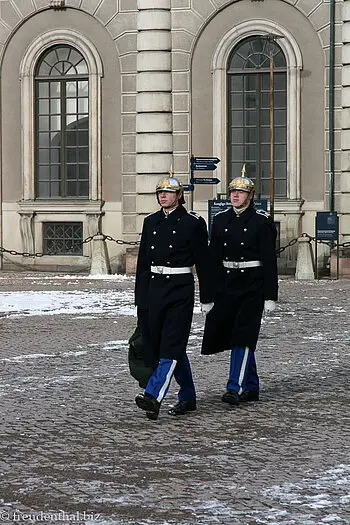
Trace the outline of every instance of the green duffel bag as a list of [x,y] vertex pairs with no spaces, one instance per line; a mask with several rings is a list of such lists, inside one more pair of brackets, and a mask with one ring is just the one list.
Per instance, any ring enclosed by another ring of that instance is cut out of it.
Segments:
[[152,368],[145,365],[144,360],[144,349],[142,337],[139,325],[138,323],[134,332],[131,336],[129,340],[129,345],[128,358],[129,368],[131,376],[137,380],[141,388],[145,388],[147,384],[149,379],[153,372]]

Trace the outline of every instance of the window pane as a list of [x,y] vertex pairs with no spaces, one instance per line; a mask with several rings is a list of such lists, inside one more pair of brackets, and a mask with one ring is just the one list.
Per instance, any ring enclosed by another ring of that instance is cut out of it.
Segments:
[[77,111],[77,101],[76,99],[68,98],[66,102],[66,105],[67,113],[74,113],[74,115]]
[[39,114],[45,114],[49,113],[49,100],[47,99],[41,99],[43,100],[39,100]]
[[73,163],[77,162],[77,158],[76,149],[74,148],[66,148],[67,162],[72,163]]
[[59,97],[60,95],[60,82],[50,82],[50,96],[53,97]]
[[60,99],[51,99],[50,104],[51,115],[52,114],[59,114],[61,110],[61,103]]
[[59,197],[60,195],[60,183],[55,181],[55,182],[52,181],[50,185],[51,191],[51,197]]
[[233,110],[232,113],[232,124],[235,126],[242,126],[243,124],[243,111],[237,110]]
[[262,160],[269,160],[270,158],[270,145],[261,145],[260,149],[261,157]]
[[276,125],[286,125],[286,122],[287,114],[286,110],[275,110],[274,113],[274,120]]
[[89,168],[87,164],[81,164],[77,167],[79,168],[78,173],[78,179],[83,180],[88,180],[89,178]]
[[61,129],[61,121],[60,116],[52,116],[50,120],[51,122],[51,130],[53,131],[57,131]]
[[79,148],[78,153],[78,161],[81,162],[88,162],[89,158],[88,152],[88,148]]
[[87,146],[88,144],[88,137],[89,139],[88,132],[86,131],[79,131],[78,134],[78,145],[81,146]]
[[242,91],[243,89],[243,76],[239,75],[233,75],[229,77],[230,81],[230,87],[231,91]]
[[69,97],[76,97],[77,95],[77,83],[74,81],[68,81],[70,82],[66,82],[66,95]]
[[77,176],[77,165],[68,165],[67,168],[67,180],[76,180]]
[[75,130],[71,131],[67,130],[69,131],[66,131],[66,146],[76,146],[77,140],[77,133]]
[[78,196],[77,187],[77,182],[73,181],[67,181],[67,196]]
[[66,118],[66,125],[70,125],[68,126],[73,127],[73,123],[77,122],[76,121],[76,116],[74,115],[67,115]]
[[78,112],[81,113],[88,113],[88,98],[82,98],[78,99]]
[[275,162],[274,169],[274,175],[276,179],[285,179],[286,177],[286,162]]
[[286,158],[286,145],[283,145],[275,144],[274,153],[275,158],[279,160],[282,160]]
[[51,167],[51,180],[56,181],[60,180],[60,167],[58,164],[57,166],[53,165]]
[[80,196],[88,196],[89,194],[89,186],[88,181],[80,181],[79,184],[78,189],[79,187],[78,194]]
[[232,128],[231,132],[232,142],[233,143],[242,143],[243,141],[243,128]]
[[38,87],[39,85],[39,90],[38,88],[40,98],[47,98],[49,95],[49,84],[46,82],[39,82]]
[[251,143],[255,143],[256,141],[256,129],[255,127],[253,128],[246,128],[245,131],[245,142]]
[[78,81],[78,95],[79,97],[88,96],[89,93],[88,88],[88,81]]
[[40,181],[48,181],[49,179],[49,166],[39,166],[38,175]]
[[275,130],[275,142],[278,143],[286,143],[286,138],[287,140],[286,133],[286,128],[284,127],[277,127]]
[[249,125],[255,125],[256,123],[256,111],[255,109],[253,110],[246,111],[245,115],[246,119],[246,124]]
[[60,149],[56,148],[52,148],[51,151],[51,161],[52,163],[56,163],[60,162]]
[[46,197],[50,197],[50,186],[49,182],[43,182],[39,181],[38,186],[38,196],[43,198]]
[[268,127],[261,127],[260,130],[260,139],[262,143],[269,143],[270,141],[270,128]]
[[44,131],[48,131],[49,129],[49,117],[47,116],[39,116],[38,122],[39,126],[39,130]]
[[49,149],[39,149],[39,164],[48,164],[49,162]]
[[39,133],[39,147],[48,147],[50,143],[49,138],[49,133]]

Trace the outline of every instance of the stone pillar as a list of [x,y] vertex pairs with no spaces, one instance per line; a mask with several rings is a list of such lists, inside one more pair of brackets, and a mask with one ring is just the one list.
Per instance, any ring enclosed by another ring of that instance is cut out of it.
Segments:
[[313,257],[312,256],[311,245],[307,237],[299,237],[298,242],[297,264],[296,265],[295,280],[312,280],[315,278],[314,271]]
[[[136,134],[136,170],[137,174],[136,187],[137,194],[136,211],[146,213],[154,211],[156,203],[154,193],[157,181],[163,176],[167,176],[172,163],[172,91],[171,68],[171,11],[170,0],[138,0],[137,39],[137,63]],[[139,215],[138,231],[141,231],[143,217]]]
[[340,242],[344,242],[350,240],[350,0],[344,0],[343,4],[342,49],[342,125],[341,162],[340,199],[339,211],[341,215],[340,220]]
[[91,260],[90,275],[103,275],[110,274],[110,264],[105,239],[103,235],[96,235],[92,240],[92,249]]
[[35,252],[34,233],[33,227],[34,215],[31,211],[30,213],[20,213],[20,230],[22,242],[22,251],[24,252],[33,254]]

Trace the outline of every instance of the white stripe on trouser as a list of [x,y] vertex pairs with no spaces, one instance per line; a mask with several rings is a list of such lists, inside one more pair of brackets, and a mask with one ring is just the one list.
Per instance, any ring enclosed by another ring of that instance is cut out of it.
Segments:
[[239,395],[243,392],[242,385],[243,380],[245,375],[248,357],[249,355],[249,347],[245,347],[245,350],[243,359],[240,372],[238,381],[239,389],[238,393]]
[[157,399],[158,402],[161,402],[169,385],[173,375],[177,362],[176,360],[173,360],[168,372],[164,383],[159,392]]

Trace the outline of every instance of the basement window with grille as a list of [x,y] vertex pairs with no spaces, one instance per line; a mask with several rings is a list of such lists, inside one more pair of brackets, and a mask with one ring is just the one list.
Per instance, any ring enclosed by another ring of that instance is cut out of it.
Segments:
[[83,222],[43,222],[43,253],[46,255],[83,255]]

